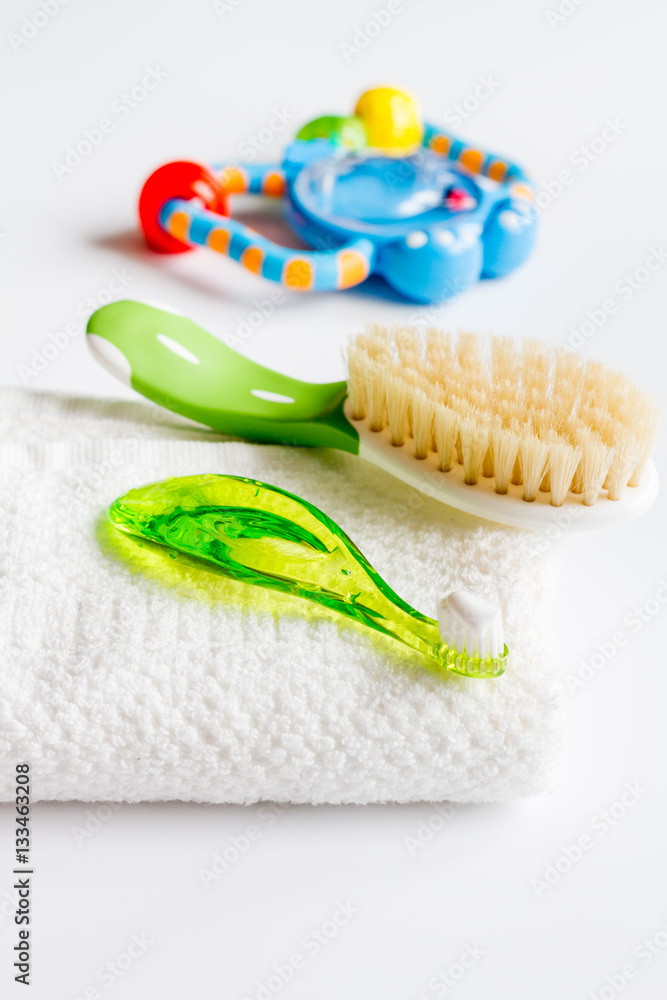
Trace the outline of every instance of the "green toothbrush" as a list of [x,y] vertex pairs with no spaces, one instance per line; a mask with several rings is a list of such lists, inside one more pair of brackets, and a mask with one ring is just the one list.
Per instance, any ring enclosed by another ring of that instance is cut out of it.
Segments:
[[175,558],[202,565],[207,569],[245,583],[297,596],[336,612],[392,638],[423,655],[431,669],[454,672],[472,678],[496,678],[504,672],[508,656],[498,609],[465,591],[456,591],[440,602],[437,622],[411,607],[386,584],[347,535],[332,519],[302,498],[260,481],[227,475],[203,475],[169,479],[131,491],[111,504],[107,519],[117,529],[136,538],[166,547]]

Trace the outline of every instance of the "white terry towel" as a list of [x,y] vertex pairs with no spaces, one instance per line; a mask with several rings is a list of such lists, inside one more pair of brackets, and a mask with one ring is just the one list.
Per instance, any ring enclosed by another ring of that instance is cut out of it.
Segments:
[[[36,798],[58,800],[340,803],[502,800],[536,793],[550,786],[550,771],[561,739],[550,608],[555,584],[555,553],[538,534],[495,527],[445,508],[360,460],[341,453],[227,441],[152,406],[4,390],[0,394],[0,755],[0,801],[14,798],[13,764],[30,761]],[[212,472],[251,476],[286,489],[314,503],[340,524],[392,588],[416,608],[434,617],[437,598],[455,588],[466,588],[501,604],[511,659],[506,675],[490,681],[435,676],[422,669],[420,658],[394,642],[300,600],[194,572],[190,591],[165,585],[105,553],[95,534],[98,517],[116,497],[135,487],[167,477]],[[215,599],[206,598],[200,579],[215,584]]]

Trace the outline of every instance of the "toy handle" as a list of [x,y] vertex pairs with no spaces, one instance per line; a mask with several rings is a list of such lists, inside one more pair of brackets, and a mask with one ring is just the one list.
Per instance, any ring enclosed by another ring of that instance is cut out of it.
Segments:
[[228,198],[230,194],[249,193],[280,197],[285,191],[285,176],[281,168],[273,165],[220,165],[212,170],[191,161],[177,161],[160,167],[147,180],[140,196],[139,211],[142,228],[150,248],[161,253],[183,252],[197,245],[206,246],[239,262],[250,271],[297,291],[330,291],[351,287],[364,281],[372,269],[375,249],[371,241],[362,237],[336,248],[314,251],[303,251],[281,246],[242,223],[228,217]]
[[534,187],[520,166],[491,152],[485,151],[470,145],[430,124],[426,124],[423,135],[422,146],[439,155],[463,167],[472,173],[487,177],[497,182],[508,186],[508,195],[511,200],[530,202],[534,201]]

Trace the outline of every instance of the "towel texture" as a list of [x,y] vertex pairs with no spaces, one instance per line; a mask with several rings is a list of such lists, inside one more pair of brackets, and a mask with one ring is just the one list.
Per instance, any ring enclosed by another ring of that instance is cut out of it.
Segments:
[[[449,510],[350,455],[227,441],[148,404],[81,399],[16,389],[0,392],[0,755],[0,800],[14,798],[13,764],[31,762],[35,798],[65,800],[358,803],[436,801],[472,802],[508,799],[545,790],[560,742],[559,698],[550,609],[556,578],[556,552],[536,534],[495,527]],[[252,476],[289,490],[319,506],[345,529],[392,588],[419,610],[434,616],[438,596],[461,586],[501,603],[511,660],[507,673],[495,682],[433,676],[397,644],[306,603],[195,572],[179,586],[169,586],[108,553],[99,538],[99,517],[113,499],[130,489],[169,476],[213,472]]]

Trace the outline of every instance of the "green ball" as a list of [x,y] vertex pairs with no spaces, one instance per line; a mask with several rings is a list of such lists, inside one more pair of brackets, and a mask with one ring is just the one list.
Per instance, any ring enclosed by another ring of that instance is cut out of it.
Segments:
[[328,139],[336,144],[354,149],[364,148],[367,144],[366,129],[361,119],[355,116],[348,117],[336,116],[323,116],[309,122],[301,128],[297,134],[296,139],[308,141],[320,138]]

